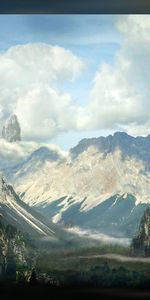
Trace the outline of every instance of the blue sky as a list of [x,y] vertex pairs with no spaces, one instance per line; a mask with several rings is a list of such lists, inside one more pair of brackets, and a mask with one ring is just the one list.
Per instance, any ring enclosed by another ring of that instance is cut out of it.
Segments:
[[[45,43],[53,46],[57,45],[66,49],[68,49],[75,55],[81,58],[85,62],[86,66],[80,77],[73,81],[58,81],[53,85],[58,89],[60,93],[66,92],[71,94],[75,103],[82,107],[84,107],[89,102],[89,98],[96,72],[98,72],[104,63],[112,67],[116,59],[116,56],[122,44],[122,35],[116,27],[116,21],[119,16],[111,15],[0,15],[0,52],[5,53],[10,48],[17,45],[22,45],[30,43]],[[75,130],[71,128],[65,131],[65,130],[53,136],[50,140],[52,142],[57,143],[64,148],[72,147],[75,144],[82,138],[87,137],[98,136],[115,130],[101,126],[99,127],[101,128],[84,130]]]
[[121,40],[121,36],[115,27],[116,16],[106,15],[0,15],[0,37],[1,41],[0,46],[0,50],[4,51],[13,46],[18,44],[35,43],[41,42],[53,45],[58,45],[69,49],[87,61],[88,67],[84,76],[84,81],[89,80],[89,82],[100,65],[104,60],[108,63],[113,63],[115,53],[120,46]]
[[120,37],[118,32],[115,28],[114,24],[116,20],[116,16],[106,15],[0,15],[0,32],[3,39],[1,42],[1,48],[5,49],[10,46],[18,43],[37,42],[58,43],[62,46],[69,46],[81,45],[86,44],[86,45],[98,43],[108,42],[112,41],[116,43],[118,42]]

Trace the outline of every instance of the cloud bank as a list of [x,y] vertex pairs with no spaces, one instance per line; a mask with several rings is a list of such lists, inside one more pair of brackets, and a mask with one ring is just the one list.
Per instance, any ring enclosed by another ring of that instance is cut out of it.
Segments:
[[5,139],[0,139],[0,169],[13,167],[14,166],[22,162],[29,157],[29,155],[33,153],[33,151],[34,151],[44,146],[50,149],[51,150],[55,151],[63,158],[67,157],[68,153],[67,151],[63,151],[59,146],[52,144],[46,145],[48,144],[34,142],[30,141],[25,141],[10,143],[4,140]]
[[147,134],[150,126],[149,98],[150,58],[150,16],[136,15],[131,15],[127,16],[122,16],[117,19],[117,27],[123,36],[123,42],[121,48],[116,55],[114,64],[112,65],[105,63],[102,64],[94,77],[92,89],[90,95],[90,101],[82,114],[85,115],[84,122],[82,121],[83,128],[89,128],[102,129],[106,128],[111,129],[124,129],[130,133],[135,134]]
[[60,92],[56,85],[68,81],[73,82],[77,77],[81,75],[85,67],[85,63],[79,57],[75,55],[69,50],[56,46],[51,46],[47,44],[38,44],[31,44],[16,46],[11,48],[0,55],[0,118],[3,119],[12,113],[16,114],[21,124],[23,138],[27,140],[44,140],[49,139],[62,131],[75,127],[74,121],[74,117],[76,114],[76,108],[73,102],[72,96],[66,92]]

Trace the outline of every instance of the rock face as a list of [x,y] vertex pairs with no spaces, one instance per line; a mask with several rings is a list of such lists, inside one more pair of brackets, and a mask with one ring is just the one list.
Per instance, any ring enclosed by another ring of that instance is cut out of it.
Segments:
[[141,220],[140,226],[139,227],[139,231],[136,237],[134,238],[131,246],[133,254],[148,256],[150,256],[150,207],[148,208],[147,208]]
[[3,138],[9,142],[13,142],[20,141],[21,139],[21,130],[20,125],[19,123],[16,115],[11,115],[9,119],[6,122],[2,129],[2,138]]
[[149,135],[145,137],[139,136],[135,137],[131,136],[124,132],[115,132],[113,136],[111,135],[104,137],[103,137],[84,139],[79,142],[77,146],[76,146],[70,150],[71,156],[75,160],[82,152],[87,151],[90,146],[92,146],[96,147],[98,151],[107,155],[107,154],[115,152],[116,149],[120,149],[120,150],[122,154],[122,158],[125,158],[126,156],[133,157],[144,162],[149,163],[150,161],[150,154],[149,150],[150,144],[150,135]]
[[16,262],[17,264],[28,265],[33,264],[33,263],[35,259],[36,251],[35,247],[33,247],[33,243],[30,240],[28,235],[22,232],[15,227],[10,224],[7,224],[5,217],[0,214],[0,283],[4,281],[5,282],[15,282],[16,280]]

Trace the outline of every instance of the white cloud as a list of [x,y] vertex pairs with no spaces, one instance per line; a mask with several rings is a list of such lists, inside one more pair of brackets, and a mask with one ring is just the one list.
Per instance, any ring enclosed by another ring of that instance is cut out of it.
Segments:
[[125,130],[132,134],[145,134],[149,131],[150,117],[149,103],[150,53],[150,15],[131,15],[118,17],[116,26],[123,37],[121,48],[116,54],[114,63],[111,65],[106,62],[101,65],[94,77],[92,87],[87,105],[83,107],[76,103],[71,95],[66,92],[60,92],[58,88],[63,81],[72,81],[80,75],[81,75],[85,67],[85,63],[77,56],[70,51],[61,47],[44,44],[30,44],[13,47],[0,55],[0,118],[4,118],[11,113],[16,113],[21,124],[23,140],[47,141],[62,132],[66,132],[70,130],[82,130],[109,129],[114,130],[118,129]]
[[52,46],[45,44],[27,44],[13,47],[0,55],[0,117],[4,118],[15,111],[21,124],[23,138],[29,140],[44,140],[49,139],[60,132],[70,129],[74,126],[74,117],[76,108],[71,97],[68,93],[60,93],[56,87],[58,83],[62,83],[65,81],[72,81],[84,71],[85,64],[79,57],[75,55],[69,50],[56,46]]
[[2,139],[0,139],[0,168],[7,167],[9,167],[17,164],[39,147],[40,145],[34,142],[22,142],[10,143]]
[[69,50],[58,46],[53,46],[42,43],[37,44],[28,44],[15,46],[9,49],[0,56],[0,78],[3,84],[7,86],[7,82],[8,84],[13,87],[20,88],[21,85],[26,87],[36,83],[49,83],[55,80],[72,80],[76,78],[83,71],[84,65],[83,61]]
[[49,139],[55,136],[62,131],[66,131],[70,129],[75,127],[76,107],[74,106],[70,95],[66,93],[60,93],[47,85],[39,85],[38,87],[34,87],[20,97],[19,97],[14,110],[15,114],[18,116],[21,126],[23,137],[27,140],[32,140],[32,139],[44,141]]
[[100,231],[84,230],[79,227],[75,226],[77,227],[72,227],[66,230],[68,230],[68,231],[78,235],[82,237],[89,238],[90,238],[96,241],[99,241],[105,244],[113,244],[117,245],[129,246],[131,242],[130,238],[119,238],[110,236],[99,232]]
[[150,63],[150,16],[135,15],[135,16],[130,15],[128,16],[120,16],[117,23],[118,29],[123,35],[123,42],[120,49],[116,55],[115,62],[113,65],[103,64],[98,72],[97,72],[93,81],[93,85],[90,96],[90,101],[85,109],[81,111],[82,119],[82,123],[78,119],[78,126],[82,128],[88,128],[102,129],[107,128],[116,129],[120,127],[128,131],[131,125],[130,133],[138,131],[141,132],[147,131],[149,124],[150,112],[149,108],[150,100],[149,93]]
[[50,149],[51,150],[56,151],[60,156],[65,158],[68,154],[68,152],[67,151],[63,151],[60,147],[53,144],[50,144],[48,145],[44,143],[40,143],[28,141],[23,141],[19,142],[11,143],[8,142],[3,139],[0,139],[0,169],[9,167],[14,166],[18,164],[28,157],[32,152],[44,146]]

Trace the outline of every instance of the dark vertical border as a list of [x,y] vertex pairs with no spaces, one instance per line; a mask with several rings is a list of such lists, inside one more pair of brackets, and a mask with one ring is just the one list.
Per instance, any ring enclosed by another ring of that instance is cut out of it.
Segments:
[[13,14],[17,13],[24,14],[22,13],[35,14],[43,14],[41,13],[48,14],[101,14],[133,14],[137,13],[139,14],[150,13],[150,0],[0,0],[0,14]]

